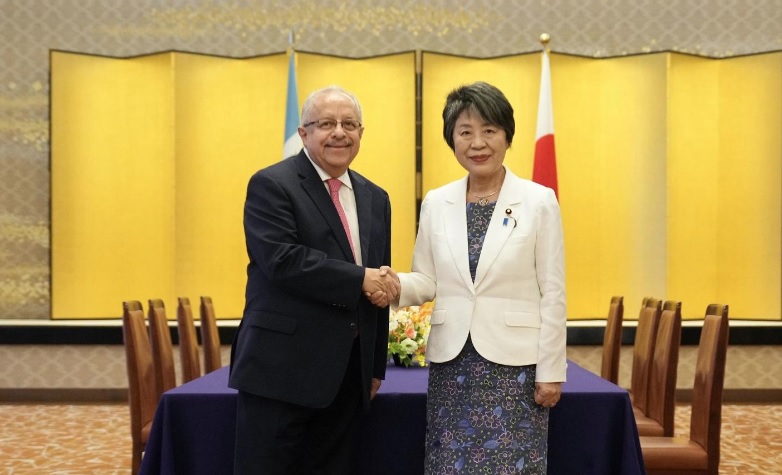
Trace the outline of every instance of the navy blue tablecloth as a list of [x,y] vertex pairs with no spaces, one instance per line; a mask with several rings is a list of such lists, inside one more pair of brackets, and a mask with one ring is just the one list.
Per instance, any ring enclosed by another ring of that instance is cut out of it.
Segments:
[[[566,475],[632,475],[645,474],[637,431],[628,394],[625,390],[570,362],[561,400],[550,412],[549,449],[549,474]],[[142,463],[141,473],[147,475],[216,475],[232,473],[235,430],[236,391],[227,387],[228,368],[226,367],[164,393],[159,403]],[[363,421],[358,475],[374,474],[414,475],[423,473],[426,393],[428,370],[424,368],[399,368],[390,366],[380,391],[373,403],[371,414]]]

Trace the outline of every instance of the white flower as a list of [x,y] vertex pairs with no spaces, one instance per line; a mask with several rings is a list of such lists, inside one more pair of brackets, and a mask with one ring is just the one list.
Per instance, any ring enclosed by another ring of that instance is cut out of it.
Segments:
[[412,354],[418,349],[419,345],[418,343],[413,340],[409,338],[406,338],[400,342],[400,344],[403,350],[408,354]]

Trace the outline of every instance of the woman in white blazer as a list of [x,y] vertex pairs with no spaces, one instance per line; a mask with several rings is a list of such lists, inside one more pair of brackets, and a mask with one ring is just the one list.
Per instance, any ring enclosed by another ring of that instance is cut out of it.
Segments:
[[503,163],[515,130],[513,110],[503,93],[495,87],[481,82],[454,89],[448,96],[443,113],[445,139],[468,176],[427,193],[422,205],[411,273],[398,274],[401,285],[400,306],[416,305],[435,300],[426,355],[430,363],[427,416],[426,473],[474,473],[546,473],[548,411],[560,399],[561,385],[566,376],[566,312],[563,235],[558,201],[552,190],[514,175]]

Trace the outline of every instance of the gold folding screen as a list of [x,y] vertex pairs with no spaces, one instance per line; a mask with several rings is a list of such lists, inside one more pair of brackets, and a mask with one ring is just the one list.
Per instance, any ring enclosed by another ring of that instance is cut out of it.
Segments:
[[[737,318],[780,319],[782,257],[782,54],[716,60],[662,53],[600,60],[552,54],[552,83],[560,196],[565,231],[569,318],[604,318],[611,295],[623,294],[630,307],[646,295],[681,300],[685,317],[700,318],[709,302],[725,302]],[[52,309],[54,318],[117,316],[121,299],[213,295],[223,317],[241,315],[246,258],[241,227],[241,210],[247,179],[256,169],[279,160],[282,147],[287,57],[282,55],[240,60],[179,53],[168,53],[126,60],[52,53]],[[393,207],[394,267],[409,270],[415,231],[415,122],[414,57],[413,53],[359,60],[298,53],[300,103],[309,91],[335,82],[356,93],[362,102],[366,132],[354,168],[390,191]],[[501,87],[516,110],[516,137],[505,162],[522,178],[531,175],[540,66],[539,54],[480,60],[425,53],[423,57],[423,192],[464,175],[442,138],[441,108],[447,92],[462,83],[484,80]]]

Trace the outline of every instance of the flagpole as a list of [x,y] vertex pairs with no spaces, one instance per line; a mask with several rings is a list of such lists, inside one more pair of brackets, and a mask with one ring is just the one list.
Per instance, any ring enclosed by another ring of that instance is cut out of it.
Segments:
[[300,119],[298,105],[298,92],[296,76],[295,37],[293,29],[289,30],[288,65],[288,72],[284,134],[283,153],[283,158],[285,158],[299,153],[303,145],[297,130],[300,123]]
[[423,161],[422,142],[423,138],[422,125],[423,107],[422,103],[423,91],[423,51],[418,48],[415,52],[415,88],[416,102],[415,106],[416,112],[416,127],[415,140],[416,144],[415,163],[415,168],[416,172],[415,179],[416,209],[416,230],[418,225],[420,216],[420,206],[422,202],[423,187],[422,178],[422,167]]
[[551,82],[549,58],[549,50],[550,34],[543,33],[538,37],[543,47],[541,66],[541,78],[539,95],[535,150],[532,177],[532,181],[551,188],[558,199],[558,184],[556,168],[556,159],[554,137],[553,112],[551,96]]

